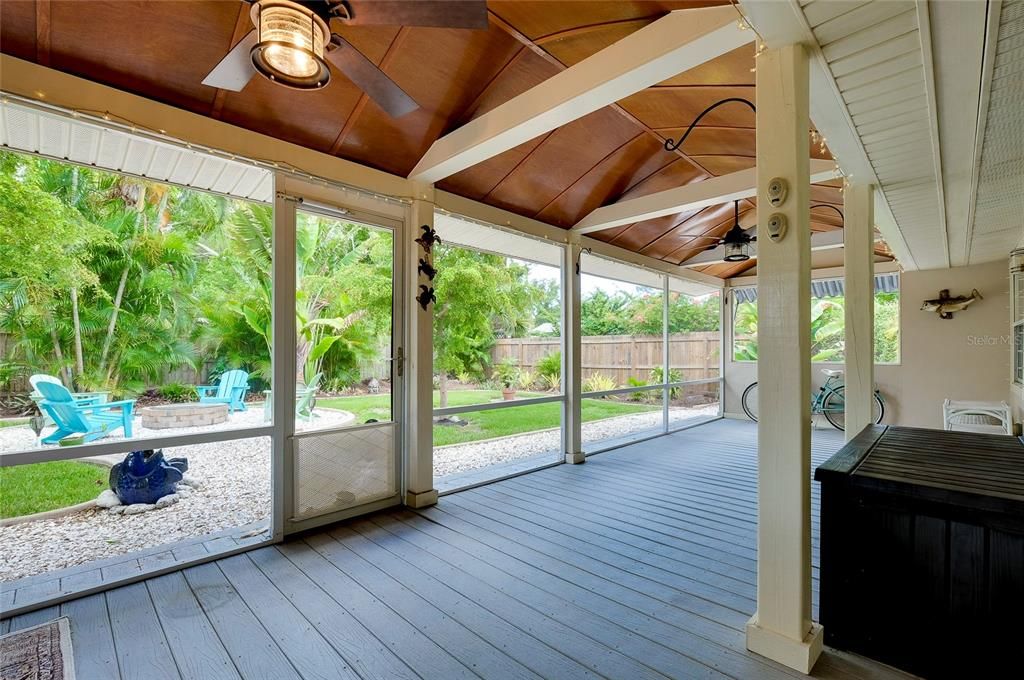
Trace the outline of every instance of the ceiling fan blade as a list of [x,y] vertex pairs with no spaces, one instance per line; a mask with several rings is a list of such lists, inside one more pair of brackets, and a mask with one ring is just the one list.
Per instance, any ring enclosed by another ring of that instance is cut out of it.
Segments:
[[388,25],[442,27],[449,28],[488,29],[488,20],[486,0],[348,0],[347,4],[351,12],[351,18],[341,20],[348,25]]
[[333,34],[331,40],[334,47],[325,57],[340,70],[344,75],[361,89],[383,109],[391,118],[399,118],[420,107],[417,103],[389,77],[346,40],[337,34]]
[[256,73],[250,57],[250,52],[257,42],[257,30],[252,30],[238,42],[207,76],[202,82],[203,85],[231,91],[241,91]]

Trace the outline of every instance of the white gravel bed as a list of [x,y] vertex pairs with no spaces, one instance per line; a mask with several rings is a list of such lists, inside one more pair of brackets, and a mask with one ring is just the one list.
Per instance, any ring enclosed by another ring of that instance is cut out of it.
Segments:
[[[187,457],[189,462],[188,478],[195,480],[199,487],[196,492],[167,507],[135,515],[125,516],[113,514],[104,509],[93,509],[58,518],[38,520],[0,528],[0,580],[6,581],[187,539],[267,519],[270,513],[270,437],[260,437],[164,449],[166,457]],[[341,411],[317,409],[320,416],[311,423],[299,422],[299,429],[332,427],[350,422],[351,414]],[[240,427],[262,424],[262,409],[250,407],[249,411],[233,415],[229,426]],[[137,436],[177,434],[182,432],[169,430],[150,431],[140,427]],[[28,429],[28,441],[15,448],[31,448],[34,434]],[[23,428],[0,429],[0,438],[7,438],[9,431]],[[219,429],[214,426],[184,430],[188,432]],[[118,461],[124,456],[112,456]]]
[[[561,433],[556,429],[483,441],[435,447],[433,459],[434,474],[439,477],[530,457],[543,453],[559,450],[561,443]],[[659,410],[583,423],[582,436],[584,444],[618,437],[661,426],[662,412]],[[670,408],[670,424],[677,426],[684,420],[715,416],[719,413],[717,403],[693,408]]]

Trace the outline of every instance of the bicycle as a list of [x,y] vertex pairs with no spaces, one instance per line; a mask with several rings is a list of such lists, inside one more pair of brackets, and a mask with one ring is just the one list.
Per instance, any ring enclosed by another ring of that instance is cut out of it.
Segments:
[[[817,393],[812,398],[811,408],[812,416],[822,414],[832,426],[841,431],[845,430],[845,386],[842,380],[843,370],[822,369],[823,373],[828,377]],[[750,419],[757,422],[758,401],[757,396],[757,390],[758,382],[754,381],[744,390],[741,401],[743,410]],[[876,389],[873,396],[873,421],[876,425],[881,422],[884,416],[885,405],[880,392]]]

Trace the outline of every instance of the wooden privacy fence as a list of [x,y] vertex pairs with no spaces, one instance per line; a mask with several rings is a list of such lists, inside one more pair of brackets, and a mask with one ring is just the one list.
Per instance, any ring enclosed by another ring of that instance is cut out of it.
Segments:
[[[611,336],[585,336],[581,338],[582,378],[584,382],[596,372],[613,379],[618,386],[627,386],[629,378],[651,382],[651,370],[663,366],[663,339],[661,335],[638,336],[615,335]],[[671,369],[680,371],[682,380],[716,379],[719,375],[720,340],[718,331],[669,334],[669,361]],[[492,350],[492,358],[495,364],[511,356],[521,369],[537,374],[537,364],[544,356],[560,350],[561,338],[514,338],[498,340]]]

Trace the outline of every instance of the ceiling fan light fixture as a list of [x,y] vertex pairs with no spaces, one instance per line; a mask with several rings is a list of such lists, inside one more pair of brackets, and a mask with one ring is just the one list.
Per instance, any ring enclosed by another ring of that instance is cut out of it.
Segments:
[[324,58],[325,47],[330,41],[330,31],[324,20],[305,7],[289,0],[263,0],[254,4],[251,10],[251,18],[257,29],[257,43],[250,52],[253,65],[258,72],[274,82],[298,89],[319,89],[330,81],[330,69]]
[[724,243],[725,252],[724,261],[729,262],[740,262],[750,260],[747,243],[732,242],[734,243]]

